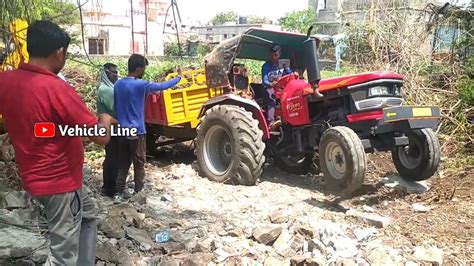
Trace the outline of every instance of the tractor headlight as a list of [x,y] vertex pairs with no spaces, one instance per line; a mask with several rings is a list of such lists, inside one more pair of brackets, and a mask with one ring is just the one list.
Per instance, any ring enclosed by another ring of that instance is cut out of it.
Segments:
[[401,96],[401,88],[397,86],[394,86],[394,90],[393,91],[395,96]]
[[389,95],[391,95],[389,88],[384,86],[376,86],[369,89],[369,97],[372,96]]

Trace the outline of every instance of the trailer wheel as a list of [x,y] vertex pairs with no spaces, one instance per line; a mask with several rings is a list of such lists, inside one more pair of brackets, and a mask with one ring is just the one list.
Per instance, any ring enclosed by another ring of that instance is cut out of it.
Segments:
[[349,196],[363,184],[366,171],[366,155],[361,141],[355,132],[347,127],[337,126],[327,129],[322,135],[319,146],[320,164],[325,181],[326,189],[334,195],[343,196]]
[[147,124],[145,125],[146,129],[146,150],[148,155],[151,155],[156,154],[158,146],[157,141],[158,140],[160,136],[158,130],[152,125]]
[[401,176],[407,180],[416,181],[426,180],[427,179],[434,175],[437,170],[440,160],[440,154],[441,154],[439,141],[434,131],[430,128],[427,128],[419,130],[415,130],[410,134],[406,135],[409,139],[409,146],[399,146],[392,150],[392,158],[395,166]]
[[291,174],[303,175],[309,173],[313,164],[313,154],[277,154],[274,158],[274,165],[282,170]]
[[197,157],[197,162],[202,176],[204,176],[213,181],[230,183],[241,185],[254,185],[263,172],[263,165],[265,161],[264,151],[265,147],[263,140],[263,133],[259,128],[258,121],[253,118],[251,113],[240,107],[231,105],[218,105],[209,109],[203,117],[200,124],[197,129],[196,148],[195,152]]

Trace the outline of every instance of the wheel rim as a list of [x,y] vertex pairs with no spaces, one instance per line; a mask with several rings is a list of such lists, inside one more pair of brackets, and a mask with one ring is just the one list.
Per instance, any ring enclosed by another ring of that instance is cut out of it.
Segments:
[[[404,166],[405,167],[409,169],[413,169],[417,167],[420,164],[421,160],[421,147],[419,143],[417,142],[413,142],[415,143],[410,143],[410,145],[398,148],[398,155],[400,159],[400,161]],[[411,142],[414,139],[410,139]]]
[[210,128],[205,137],[204,142],[203,148],[204,156],[205,161],[208,168],[214,175],[223,175],[227,172],[230,167],[232,159],[232,154],[233,150],[229,132],[223,127],[219,125],[215,125]]
[[340,145],[334,142],[330,142],[327,146],[325,150],[325,162],[329,172],[333,178],[337,179],[341,179],[343,178],[345,173],[346,173],[346,161],[343,150]]
[[281,156],[281,159],[284,164],[291,167],[296,167],[300,165],[305,161],[306,157],[306,155],[304,154],[294,155],[296,154],[287,154],[289,155],[285,155]]

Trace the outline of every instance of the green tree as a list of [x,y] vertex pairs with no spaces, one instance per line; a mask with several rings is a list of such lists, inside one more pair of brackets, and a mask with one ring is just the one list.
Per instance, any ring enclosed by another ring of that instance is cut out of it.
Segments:
[[273,24],[273,22],[268,18],[267,17],[251,15],[247,17],[247,23],[250,24]]
[[42,7],[41,14],[41,19],[47,19],[52,21],[63,27],[67,27],[67,31],[71,37],[71,44],[82,45],[81,32],[81,27],[69,27],[78,25],[81,23],[79,10],[77,4],[70,3],[64,0],[49,0],[47,4]]
[[305,10],[291,12],[286,14],[285,16],[278,19],[278,23],[282,26],[283,29],[288,31],[302,33],[306,33],[307,29],[316,21],[316,14],[314,8],[309,8]]
[[10,0],[6,1],[0,1],[0,23],[4,26],[15,19],[24,19],[30,22],[41,19],[49,19],[60,25],[73,25],[79,23],[80,19],[78,9],[75,4],[62,0]]
[[234,21],[236,22],[238,17],[236,12],[231,11],[229,12],[222,12],[217,14],[210,20],[210,24],[215,25],[222,25],[227,22]]
[[60,25],[65,26],[76,25],[80,23],[80,17],[79,10],[76,4],[64,1],[57,0],[53,1],[50,0],[48,4],[44,5],[41,11],[41,19],[48,19]]
[[72,44],[78,44],[81,42],[80,37],[80,32],[78,27],[68,27],[72,26],[80,24],[80,16],[77,4],[64,0],[10,0],[6,1],[0,1],[0,28],[6,29],[10,23],[15,19],[24,19],[30,23],[36,20],[45,19],[50,20],[61,26],[66,28],[72,39]]

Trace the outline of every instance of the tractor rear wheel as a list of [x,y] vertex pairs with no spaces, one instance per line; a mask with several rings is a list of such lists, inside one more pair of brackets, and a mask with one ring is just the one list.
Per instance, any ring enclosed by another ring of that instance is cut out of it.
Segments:
[[282,170],[291,174],[304,175],[309,173],[313,164],[313,160],[314,154],[276,154],[274,158],[274,162],[275,166],[276,166]]
[[263,165],[265,161],[264,151],[265,147],[263,140],[263,132],[259,129],[258,121],[254,119],[251,113],[240,107],[231,105],[218,105],[207,110],[201,121],[197,129],[196,148],[195,152],[197,157],[197,162],[200,170],[200,174],[213,181],[220,182],[224,182],[241,185],[254,185],[263,172]]
[[401,176],[407,180],[416,181],[424,180],[430,178],[437,170],[440,160],[440,145],[437,137],[434,131],[430,128],[424,128],[426,129],[416,130],[407,135],[409,139],[409,146],[399,146],[392,150],[392,158],[395,166]]
[[362,185],[365,176],[367,161],[365,152],[361,140],[353,130],[347,127],[341,126],[337,126],[327,129],[322,135],[319,146],[320,164],[325,181],[326,189],[334,195],[343,196],[349,196]]

